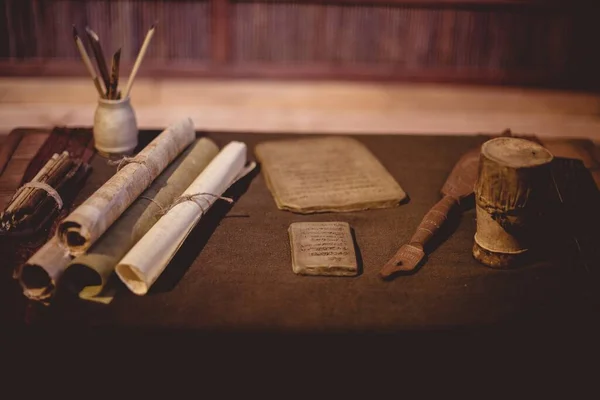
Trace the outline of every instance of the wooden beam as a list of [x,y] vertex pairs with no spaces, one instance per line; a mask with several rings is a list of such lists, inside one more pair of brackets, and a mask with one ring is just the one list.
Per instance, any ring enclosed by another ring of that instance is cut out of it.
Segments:
[[[429,82],[442,83],[447,82],[475,84],[499,84],[591,90],[598,89],[596,84],[590,85],[590,80],[573,74],[566,76],[558,71],[536,69],[532,70],[500,70],[462,67],[458,68],[439,67],[412,69],[403,69],[395,64],[350,65],[346,66],[321,63],[314,64],[274,65],[270,63],[214,64],[191,62],[177,62],[159,63],[155,62],[146,64],[139,75],[147,77],[182,77],[227,78],[310,79],[361,80]],[[0,76],[38,77],[43,76],[86,76],[86,70],[78,60],[37,60],[22,61],[0,61]],[[127,75],[132,65],[124,63],[122,73]]]
[[212,31],[211,50],[212,62],[218,65],[227,63],[229,58],[230,40],[230,9],[231,11],[229,0],[211,0],[211,21]]
[[[220,130],[248,132],[343,133],[435,133],[460,134],[501,131],[509,127],[515,132],[552,136],[588,137],[600,140],[599,95],[518,88],[452,85],[383,83],[379,82],[281,81],[181,79],[139,79],[132,99],[139,127],[160,129],[181,118],[192,117],[197,130]],[[91,126],[97,98],[88,77],[77,78],[16,78],[0,79],[3,95],[0,101],[0,136],[19,126]]]
[[[265,2],[282,3],[291,3],[336,4],[371,5],[387,5],[428,8],[435,7],[470,8],[509,7],[528,8],[532,7],[539,8],[558,8],[568,10],[576,8],[594,8],[593,4],[587,0],[573,0],[569,2],[562,0],[299,0],[260,0]],[[232,3],[254,3],[258,0],[231,0]]]

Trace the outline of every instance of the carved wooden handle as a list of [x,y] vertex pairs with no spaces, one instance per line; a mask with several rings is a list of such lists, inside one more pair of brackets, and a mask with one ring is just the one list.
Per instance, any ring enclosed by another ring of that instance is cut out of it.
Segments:
[[403,245],[398,251],[383,267],[380,272],[380,276],[384,279],[392,279],[396,274],[401,272],[408,273],[414,272],[425,256],[423,249],[425,245],[436,233],[444,223],[451,209],[458,204],[458,199],[447,195],[436,204],[425,216],[411,239],[410,243]]
[[422,248],[435,234],[446,220],[448,215],[452,208],[458,204],[458,199],[451,196],[446,196],[433,206],[433,207],[425,216],[411,239],[410,244],[419,246]]

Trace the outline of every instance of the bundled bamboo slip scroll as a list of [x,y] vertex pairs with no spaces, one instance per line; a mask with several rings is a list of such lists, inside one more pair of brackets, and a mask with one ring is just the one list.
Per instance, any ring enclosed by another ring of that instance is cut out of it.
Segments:
[[509,137],[491,139],[482,145],[479,167],[479,175],[475,188],[475,194],[477,221],[477,229],[474,239],[473,256],[485,265],[495,268],[509,268],[520,264],[528,257],[536,235],[539,234],[539,217],[544,206],[548,201],[546,186],[550,180],[550,164],[554,156],[540,145],[531,141]]
[[364,145],[353,139],[345,137],[327,137],[323,138],[276,141],[261,143],[255,149],[257,157],[261,163],[267,184],[279,208],[305,214],[309,213],[330,211],[339,212],[391,207],[398,205],[407,195],[385,168]]
[[90,169],[88,164],[72,158],[66,150],[60,154],[55,153],[38,172],[32,180],[19,188],[5,209],[0,215],[0,235],[29,235],[47,227],[47,223],[53,220],[66,204],[67,206],[74,196],[74,189],[87,175]]
[[234,182],[250,170],[245,168],[246,160],[246,144],[239,142],[231,142],[218,154],[208,166],[194,181],[168,211],[128,253],[119,263],[116,268],[117,274],[130,290],[139,295],[146,294],[149,289],[166,267],[169,262],[178,250],[188,235],[204,214]]
[[69,249],[72,255],[76,256],[85,253],[91,246],[168,165],[196,138],[192,121],[188,118],[168,128],[159,135],[136,156],[132,159],[90,197],[80,206],[71,213],[59,226],[57,234],[61,243]]
[[161,207],[166,207],[174,201],[193,181],[217,154],[219,150],[216,144],[209,139],[203,138],[196,141],[161,174],[150,186],[123,214],[110,228],[90,249],[87,253],[76,258],[70,263],[64,278],[67,286],[76,291],[82,299],[97,301],[106,303],[112,299],[112,294],[104,290],[117,264],[122,258],[145,233],[157,222],[161,215]]

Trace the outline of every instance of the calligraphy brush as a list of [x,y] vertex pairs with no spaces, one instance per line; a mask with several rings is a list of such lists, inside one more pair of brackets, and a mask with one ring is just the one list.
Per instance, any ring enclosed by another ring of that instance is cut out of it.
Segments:
[[78,49],[83,62],[87,69],[92,79],[96,89],[101,98],[104,98],[104,90],[102,86],[90,59],[88,54],[82,41],[79,36],[74,24],[72,28],[73,36],[74,40]]
[[106,62],[99,39],[98,35],[92,30],[86,26],[86,32],[90,41],[90,44],[94,54],[99,71],[104,83],[105,87],[108,91],[110,84],[110,79]]
[[118,99],[118,94],[117,90],[119,78],[119,66],[120,62],[121,48],[119,48],[115,53],[112,60],[110,80],[110,85],[108,89],[108,99]]
[[156,24],[152,25],[147,34],[144,41],[139,53],[136,59],[135,63],[128,80],[124,95],[125,98],[128,97],[132,86],[138,71],[149,45],[155,31]]

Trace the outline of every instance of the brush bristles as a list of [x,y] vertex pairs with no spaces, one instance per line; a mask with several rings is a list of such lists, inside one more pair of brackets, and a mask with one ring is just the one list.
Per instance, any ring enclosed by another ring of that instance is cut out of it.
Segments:
[[85,27],[86,31],[94,40],[99,41],[99,38],[97,34],[87,26]]

